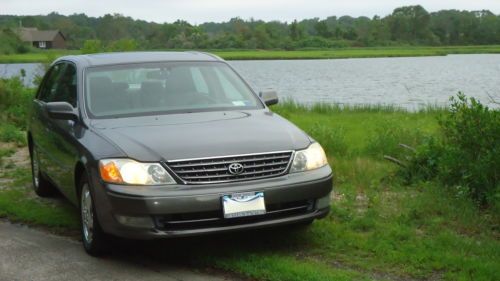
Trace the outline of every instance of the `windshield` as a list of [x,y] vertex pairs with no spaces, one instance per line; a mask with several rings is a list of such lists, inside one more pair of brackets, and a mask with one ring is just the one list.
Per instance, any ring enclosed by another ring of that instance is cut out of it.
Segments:
[[155,114],[238,109],[248,109],[263,108],[262,104],[237,74],[228,66],[224,63],[214,62],[171,62],[167,63],[157,63],[118,65],[87,68],[85,77],[86,101],[87,109],[91,116],[97,118],[127,116],[135,116]]

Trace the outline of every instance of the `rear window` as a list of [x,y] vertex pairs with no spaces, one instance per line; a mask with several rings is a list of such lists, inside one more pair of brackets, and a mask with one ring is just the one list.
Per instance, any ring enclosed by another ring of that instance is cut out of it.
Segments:
[[224,63],[216,62],[170,62],[164,63],[135,64],[95,67],[87,68],[85,76],[85,95],[87,110],[91,117],[98,118],[174,113],[239,109],[252,109],[263,108],[262,103],[236,73]]

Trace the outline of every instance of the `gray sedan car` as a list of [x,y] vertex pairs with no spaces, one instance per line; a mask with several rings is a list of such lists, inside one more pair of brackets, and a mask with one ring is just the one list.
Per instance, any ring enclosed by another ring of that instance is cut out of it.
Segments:
[[329,213],[332,173],[322,147],[304,132],[283,118],[269,110],[268,106],[279,102],[276,93],[268,91],[257,95],[229,65],[217,56],[199,52],[138,52],[83,55],[62,57],[54,62],[45,76],[36,94],[29,117],[28,140],[32,165],[34,189],[39,196],[49,196],[58,190],[80,209],[82,239],[85,250],[92,255],[102,254],[106,248],[109,237],[115,236],[138,239],[149,239],[196,235],[299,223],[306,224]]

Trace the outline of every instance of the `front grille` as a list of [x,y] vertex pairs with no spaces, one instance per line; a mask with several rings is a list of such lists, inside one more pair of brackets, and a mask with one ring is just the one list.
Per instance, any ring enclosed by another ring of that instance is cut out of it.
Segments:
[[[281,152],[277,152],[253,154],[239,155],[216,157],[168,161],[167,165],[176,175],[186,183],[191,184],[196,184],[217,183],[235,181],[243,181],[264,178],[279,176],[285,174],[291,161],[292,155],[292,151],[285,151]],[[229,166],[237,162],[243,166],[243,171],[238,174],[234,174],[230,173]]]

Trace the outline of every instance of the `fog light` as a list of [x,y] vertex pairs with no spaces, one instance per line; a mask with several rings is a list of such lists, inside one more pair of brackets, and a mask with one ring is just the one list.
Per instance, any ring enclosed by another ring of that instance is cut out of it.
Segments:
[[327,195],[318,199],[316,203],[317,209],[324,209],[329,207],[331,202],[330,193],[327,194]]
[[152,228],[154,227],[152,219],[149,217],[134,217],[117,215],[115,217],[119,223],[132,227],[141,228]]

